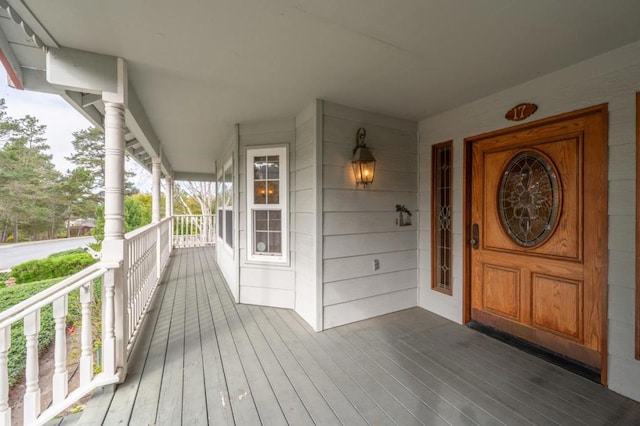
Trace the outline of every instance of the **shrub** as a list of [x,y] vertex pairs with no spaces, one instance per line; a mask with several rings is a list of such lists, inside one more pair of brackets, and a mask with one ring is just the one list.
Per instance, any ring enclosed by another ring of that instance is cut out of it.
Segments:
[[[26,339],[23,332],[23,322],[20,321],[12,325],[11,332],[11,345],[8,356],[9,382],[10,386],[22,376],[26,363]],[[6,310],[14,305],[23,301],[43,290],[60,281],[60,279],[55,279],[31,283],[20,286],[7,287],[0,289],[0,312]],[[40,348],[47,347],[52,341],[54,336],[52,312],[52,306],[47,306],[41,310],[41,331],[38,338]]]
[[[24,373],[26,362],[26,339],[24,335],[23,321],[19,321],[11,327],[11,345],[8,356],[9,386],[13,385]],[[0,289],[0,312],[5,310],[19,303],[61,281],[62,277],[38,282],[27,283],[17,286]],[[55,326],[51,304],[41,309],[40,331],[38,338],[38,347],[41,353],[46,350],[55,339]],[[79,290],[73,290],[68,297],[68,307],[67,326],[72,324],[81,325],[81,311]],[[101,310],[101,280],[96,280],[94,284],[94,299],[93,308],[94,328],[93,332],[94,340],[100,339],[100,331],[99,314]]]
[[74,249],[67,250],[60,252],[54,253],[48,256],[48,258],[51,258],[65,256],[73,254],[78,254],[85,253],[85,251],[81,248],[76,248]]
[[57,256],[53,257],[25,262],[12,268],[11,274],[16,278],[16,283],[20,284],[60,277],[71,275],[79,271],[96,262],[97,260],[92,258],[88,253],[82,252]]

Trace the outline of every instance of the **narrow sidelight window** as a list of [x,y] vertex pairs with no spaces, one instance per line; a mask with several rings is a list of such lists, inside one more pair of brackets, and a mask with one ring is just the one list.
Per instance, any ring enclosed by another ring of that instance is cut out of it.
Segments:
[[217,193],[216,197],[217,217],[218,236],[220,244],[224,244],[229,249],[233,248],[233,162],[231,157],[217,176]]
[[277,148],[247,149],[247,260],[276,263],[286,263],[288,259],[288,180],[287,151],[283,146]]
[[223,241],[224,235],[224,200],[223,202],[224,192],[223,172],[221,169],[217,176],[217,195],[216,199],[217,215],[217,226],[218,238]]
[[233,248],[233,160],[231,159],[225,164],[224,171],[224,191],[225,231],[225,243],[229,248]]
[[432,216],[432,289],[450,295],[452,294],[452,207],[452,190],[451,186],[452,180],[452,140],[432,146],[432,206],[431,210]]

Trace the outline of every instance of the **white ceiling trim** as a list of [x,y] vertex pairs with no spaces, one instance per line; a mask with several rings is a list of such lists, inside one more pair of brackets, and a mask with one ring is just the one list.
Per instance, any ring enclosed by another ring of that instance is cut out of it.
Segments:
[[58,48],[58,44],[25,4],[20,0],[0,0],[0,7],[4,8],[15,22],[22,27],[23,31],[32,39],[36,46],[40,48],[51,47]]

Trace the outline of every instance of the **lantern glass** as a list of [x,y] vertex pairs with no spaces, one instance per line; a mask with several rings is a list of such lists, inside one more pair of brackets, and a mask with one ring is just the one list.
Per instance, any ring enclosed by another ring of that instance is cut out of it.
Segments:
[[356,183],[356,185],[362,185],[365,187],[373,182],[375,171],[375,158],[365,144],[366,130],[363,128],[359,128],[356,135],[356,146],[353,151],[352,166]]
[[374,179],[375,171],[375,160],[371,160],[369,161],[353,161],[352,164],[354,175],[356,180],[356,184],[365,186],[372,183]]

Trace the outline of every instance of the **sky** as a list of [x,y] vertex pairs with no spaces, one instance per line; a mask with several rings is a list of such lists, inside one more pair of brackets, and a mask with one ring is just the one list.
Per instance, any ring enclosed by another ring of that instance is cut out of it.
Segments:
[[64,172],[68,169],[74,168],[72,164],[63,158],[72,154],[73,148],[71,142],[73,138],[72,133],[91,126],[90,122],[63,100],[60,96],[14,89],[8,86],[5,69],[0,66],[0,97],[5,99],[8,115],[14,118],[19,118],[28,114],[36,117],[40,123],[47,126],[46,137],[51,149],[54,164],[59,171]]
[[[72,133],[91,126],[91,123],[59,96],[55,95],[14,89],[8,86],[5,68],[0,65],[0,98],[5,98],[8,115],[14,118],[19,118],[28,114],[37,118],[39,122],[47,127],[45,136],[49,145],[55,167],[62,173],[75,166],[64,158],[73,152],[73,147],[71,143],[73,139]],[[135,185],[143,191],[147,191],[150,186],[150,174],[140,167],[133,161],[127,161],[127,169],[132,170],[137,176],[133,179]]]

